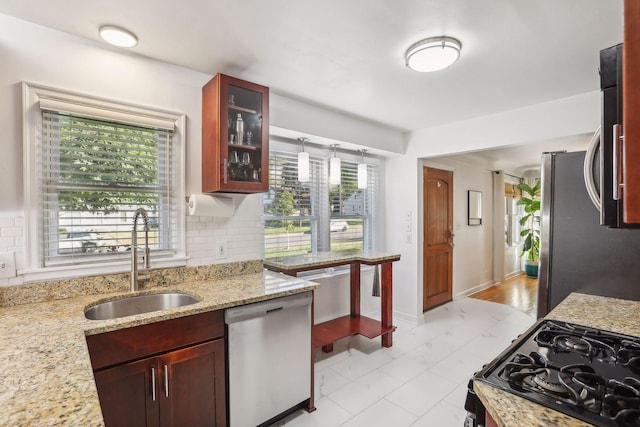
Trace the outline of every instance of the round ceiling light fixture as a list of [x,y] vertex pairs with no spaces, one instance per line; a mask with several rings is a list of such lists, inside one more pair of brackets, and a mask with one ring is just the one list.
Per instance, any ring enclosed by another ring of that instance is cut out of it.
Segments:
[[433,37],[422,40],[414,44],[406,51],[405,58],[405,62],[407,67],[415,71],[422,72],[432,72],[447,68],[457,61],[460,55],[461,49],[461,45],[458,40],[450,37],[440,36],[442,37]]
[[115,26],[110,25],[106,25],[99,28],[99,33],[102,39],[111,44],[120,47],[126,47],[128,48],[136,46],[138,41],[137,37],[131,32],[122,28]]

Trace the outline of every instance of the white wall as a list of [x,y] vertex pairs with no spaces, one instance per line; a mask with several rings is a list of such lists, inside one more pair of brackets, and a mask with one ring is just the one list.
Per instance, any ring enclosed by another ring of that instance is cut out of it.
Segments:
[[[3,60],[0,75],[0,125],[2,129],[0,167],[0,252],[15,251],[17,268],[24,268],[24,228],[22,111],[21,82],[26,81],[108,99],[185,113],[187,117],[186,164],[186,194],[199,193],[201,188],[201,87],[213,76],[146,58],[118,49],[6,16],[0,14],[0,56]],[[230,219],[195,217],[187,217],[186,232],[188,265],[202,265],[237,261],[261,259],[263,255],[263,227],[261,195],[240,196],[236,198],[236,214]],[[401,132],[356,118],[345,116],[276,95],[271,98],[271,125],[286,126],[303,111],[310,111],[323,120],[306,120],[303,128],[331,138],[346,140],[360,134],[371,140],[373,145],[382,146],[382,141],[391,140],[396,147],[404,141]],[[228,254],[227,259],[215,259],[215,243],[220,240],[227,240]],[[10,279],[0,279],[0,285],[19,284],[24,281],[22,276]],[[384,220],[384,209],[380,209],[380,218]]]
[[[350,274],[346,272],[341,274],[331,275],[324,277],[315,277],[310,279],[322,285],[314,293],[314,320],[316,324],[321,323],[342,316],[350,314]],[[362,314],[374,317],[379,318],[381,311],[381,303],[379,297],[372,297],[373,268],[363,266],[361,270],[361,303],[360,308]]]

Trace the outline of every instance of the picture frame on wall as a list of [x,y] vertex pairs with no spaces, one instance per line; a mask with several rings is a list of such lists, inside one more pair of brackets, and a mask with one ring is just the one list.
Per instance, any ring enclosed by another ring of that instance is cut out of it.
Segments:
[[477,226],[482,225],[482,191],[468,190],[468,226]]

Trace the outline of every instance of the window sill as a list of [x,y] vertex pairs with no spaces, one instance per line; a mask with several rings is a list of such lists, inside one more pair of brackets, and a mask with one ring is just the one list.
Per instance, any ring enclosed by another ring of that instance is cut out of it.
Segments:
[[[130,261],[118,261],[110,263],[88,265],[68,266],[52,267],[24,270],[19,270],[17,274],[22,275],[24,283],[48,281],[74,278],[78,277],[124,273],[128,273],[131,269],[131,265]],[[169,258],[152,260],[151,265],[151,269],[163,268],[182,267],[186,266],[187,256],[176,256]]]

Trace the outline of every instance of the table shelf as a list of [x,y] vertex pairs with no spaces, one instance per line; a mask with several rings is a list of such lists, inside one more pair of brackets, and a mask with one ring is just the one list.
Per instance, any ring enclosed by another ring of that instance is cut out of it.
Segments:
[[[296,277],[300,272],[344,265],[350,265],[350,315],[341,317],[313,326],[313,349],[320,348],[325,352],[331,352],[335,341],[347,337],[358,334],[371,339],[381,336],[381,343],[383,347],[392,347],[392,334],[396,328],[392,323],[392,263],[400,259],[400,254],[361,251],[354,253],[322,252],[293,256],[289,256],[265,261],[264,266],[270,270],[284,273]],[[374,266],[381,269],[380,286],[381,321],[375,320],[360,314],[360,300],[361,264]]]
[[381,322],[362,315],[352,316],[351,314],[328,321],[313,326],[312,334],[313,338],[313,348],[315,349],[327,346],[342,338],[359,334],[371,339],[393,332],[396,328],[395,326],[383,327]]

